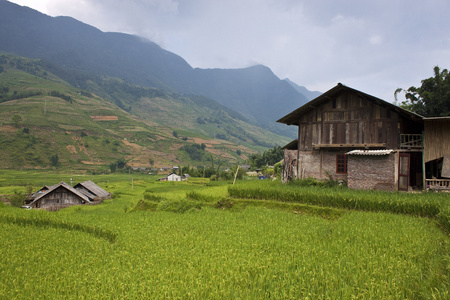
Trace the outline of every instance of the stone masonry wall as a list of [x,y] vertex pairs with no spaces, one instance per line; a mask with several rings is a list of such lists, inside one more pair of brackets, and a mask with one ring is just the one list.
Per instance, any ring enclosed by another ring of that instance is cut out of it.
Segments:
[[329,179],[329,173],[334,180],[347,180],[347,174],[336,174],[336,155],[340,153],[346,153],[341,151],[323,150],[314,150],[312,151],[300,151],[300,168],[299,172],[301,178],[306,178],[311,177],[322,180],[325,179]]
[[348,187],[352,189],[363,189],[367,190],[372,189],[378,190],[395,191],[397,190],[395,176],[395,154],[391,154],[387,155],[348,155]]

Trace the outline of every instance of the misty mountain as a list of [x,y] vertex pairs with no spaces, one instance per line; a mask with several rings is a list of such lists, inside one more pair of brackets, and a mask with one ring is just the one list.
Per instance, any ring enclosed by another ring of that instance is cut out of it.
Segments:
[[287,82],[292,86],[293,86],[295,90],[305,96],[308,100],[309,101],[321,95],[322,93],[318,91],[310,91],[306,88],[298,85],[287,78],[283,80]]
[[163,49],[155,43],[130,34],[104,32],[70,17],[51,17],[31,9],[14,4],[4,0],[0,0],[0,51],[26,57],[43,59],[66,70],[67,77],[57,74],[75,86],[74,74],[90,74],[120,78],[131,83],[147,87],[153,87],[174,93],[206,96],[233,110],[237,111],[251,122],[276,133],[288,136],[295,136],[295,130],[274,122],[280,117],[307,102],[308,98],[288,81],[281,80],[266,66],[256,66],[240,69],[194,69],[181,57]]
[[304,96],[296,91],[291,85],[275,76],[269,68],[261,65],[255,66],[243,69],[195,69],[197,82],[196,90],[192,91],[194,93],[200,93],[214,99],[220,103],[238,111],[249,119],[250,121],[274,132],[286,135],[289,134],[286,130],[286,126],[282,127],[277,127],[276,116],[284,115],[297,108],[308,101]]

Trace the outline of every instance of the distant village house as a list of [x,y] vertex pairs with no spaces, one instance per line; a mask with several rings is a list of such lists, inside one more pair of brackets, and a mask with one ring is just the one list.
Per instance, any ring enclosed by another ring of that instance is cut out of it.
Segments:
[[174,173],[171,173],[166,176],[162,178],[159,178],[158,181],[183,181],[187,179],[185,178],[191,177],[187,174],[186,174],[183,176],[178,175]]

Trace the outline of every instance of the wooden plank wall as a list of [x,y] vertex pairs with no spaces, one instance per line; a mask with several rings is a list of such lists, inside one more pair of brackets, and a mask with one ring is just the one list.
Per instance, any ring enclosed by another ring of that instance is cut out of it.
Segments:
[[450,121],[444,121],[435,120],[431,121],[425,121],[424,137],[425,135],[424,144],[424,157],[426,163],[432,160],[446,156],[450,156]]
[[334,144],[375,144],[386,143],[386,147],[392,149],[398,149],[398,127],[399,117],[396,112],[362,97],[356,93],[352,93],[347,91],[334,98],[332,98],[301,116],[299,128],[299,139],[302,140],[300,150],[313,150],[313,144],[331,145]]

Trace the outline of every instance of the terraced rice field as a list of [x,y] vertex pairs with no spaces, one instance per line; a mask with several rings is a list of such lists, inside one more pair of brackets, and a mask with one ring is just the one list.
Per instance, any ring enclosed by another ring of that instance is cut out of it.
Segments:
[[[201,180],[193,180],[189,183],[156,182],[154,178],[144,177],[134,179],[132,191],[130,181],[125,178],[100,177],[92,179],[116,195],[99,206],[78,206],[55,212],[23,210],[2,205],[0,211],[0,299],[103,299],[107,298],[128,299],[276,299],[448,299],[450,263],[450,240],[448,235],[434,218],[387,212],[371,212],[337,208],[263,198],[246,199],[230,196],[229,190],[259,186],[262,190],[268,186],[266,181],[253,183],[240,182],[237,186],[203,184]],[[15,187],[0,187],[0,193]]]

